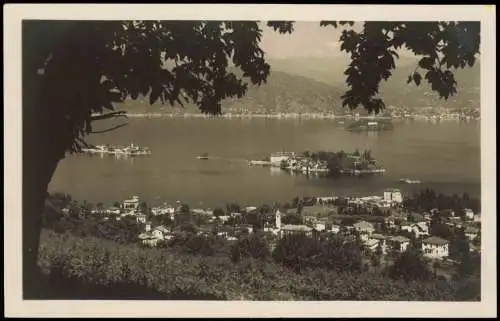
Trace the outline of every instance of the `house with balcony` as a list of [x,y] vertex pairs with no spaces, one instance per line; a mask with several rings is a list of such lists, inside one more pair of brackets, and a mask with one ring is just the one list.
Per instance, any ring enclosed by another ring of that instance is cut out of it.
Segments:
[[430,236],[432,237],[427,238],[422,241],[422,251],[424,256],[435,259],[441,259],[449,256],[449,242],[442,238],[434,236]]
[[131,211],[133,212],[139,209],[140,204],[140,200],[138,196],[134,196],[130,199],[124,200],[121,205],[124,210],[129,212]]
[[354,223],[353,226],[356,231],[360,234],[362,240],[368,240],[370,235],[375,231],[374,225],[371,223],[364,221],[359,221],[361,222]]
[[429,228],[426,222],[418,222],[420,223],[405,224],[401,225],[401,230],[404,230],[414,234],[418,238],[429,235]]

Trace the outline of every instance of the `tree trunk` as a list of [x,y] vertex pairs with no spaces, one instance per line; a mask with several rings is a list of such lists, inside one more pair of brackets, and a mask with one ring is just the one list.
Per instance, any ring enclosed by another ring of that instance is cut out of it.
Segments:
[[58,159],[45,157],[51,155],[46,155],[35,157],[29,153],[25,153],[23,161],[23,202],[22,225],[23,270],[23,295],[26,299],[32,296],[37,289],[41,277],[37,263],[40,240],[40,235],[42,227],[42,216],[44,209],[48,186],[49,183],[58,163]]
[[50,109],[40,101],[41,87],[33,81],[33,77],[23,74],[23,158],[22,187],[23,191],[22,204],[22,246],[23,286],[23,297],[27,298],[33,295],[41,279],[37,263],[43,212],[49,184],[60,159],[64,158],[65,148],[65,138],[61,130],[63,124],[55,122]]
[[22,92],[23,160],[22,187],[23,191],[22,204],[22,237],[23,297],[32,296],[40,283],[41,277],[37,263],[43,214],[48,186],[60,159],[64,157],[66,149],[72,145],[71,117],[66,111],[67,102],[64,98],[68,89],[56,81],[61,77],[47,77],[45,67],[48,57],[52,54],[51,45],[59,41],[60,34],[55,33],[55,38],[47,38],[47,25],[24,22],[22,37]]

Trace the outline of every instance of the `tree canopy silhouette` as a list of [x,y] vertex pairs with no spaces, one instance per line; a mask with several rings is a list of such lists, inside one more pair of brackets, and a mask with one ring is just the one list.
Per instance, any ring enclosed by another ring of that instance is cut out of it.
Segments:
[[[259,85],[266,81],[270,68],[260,47],[262,28],[258,21],[60,21],[24,20],[23,26],[22,54],[23,110],[23,276],[36,278],[36,262],[44,201],[49,183],[58,163],[68,153],[78,152],[86,145],[84,136],[102,131],[93,130],[93,121],[125,116],[123,112],[115,110],[114,104],[143,95],[148,97],[151,104],[159,101],[170,104],[196,103],[202,113],[221,114],[221,100],[228,97],[244,97],[249,82]],[[426,70],[424,77],[444,99],[457,92],[452,70],[473,65],[479,49],[479,22],[365,22],[361,31],[354,31],[353,22],[321,22],[322,26],[342,27],[341,49],[350,54],[352,61],[345,73],[349,89],[342,97],[344,105],[354,109],[360,105],[370,111],[378,111],[384,107],[382,100],[376,97],[381,80],[390,77],[398,56],[396,50],[404,46],[423,57],[410,79],[419,85],[422,77],[418,70]],[[292,33],[294,29],[293,21],[270,21],[266,25],[281,33]],[[243,72],[239,75],[230,71],[234,66]],[[115,129],[127,124],[122,123],[104,131]],[[24,279],[24,285],[31,282]]]

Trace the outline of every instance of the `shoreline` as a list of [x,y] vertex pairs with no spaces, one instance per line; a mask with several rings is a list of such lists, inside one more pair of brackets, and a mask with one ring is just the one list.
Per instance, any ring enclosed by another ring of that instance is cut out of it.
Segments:
[[410,117],[371,116],[353,116],[335,115],[313,114],[225,114],[217,116],[194,113],[173,114],[163,113],[132,113],[127,115],[128,118],[153,118],[157,119],[170,118],[190,118],[213,119],[252,119],[256,118],[265,119],[270,119],[285,120],[289,119],[306,120],[314,119],[321,120],[359,120],[363,119],[384,120],[424,120],[432,122],[447,121],[479,121],[480,118],[463,119],[455,118],[429,118],[425,115],[414,115]]

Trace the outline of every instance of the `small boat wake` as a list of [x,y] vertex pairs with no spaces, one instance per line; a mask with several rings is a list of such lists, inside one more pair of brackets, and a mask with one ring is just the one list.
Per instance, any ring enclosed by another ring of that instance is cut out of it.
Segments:
[[196,156],[196,159],[201,160],[216,160],[230,162],[241,162],[248,163],[248,160],[244,159],[236,158],[227,158],[223,157],[209,156],[208,153],[204,153],[204,154]]
[[421,181],[419,180],[411,180],[407,178],[403,178],[399,180],[400,183],[411,184],[421,184]]

